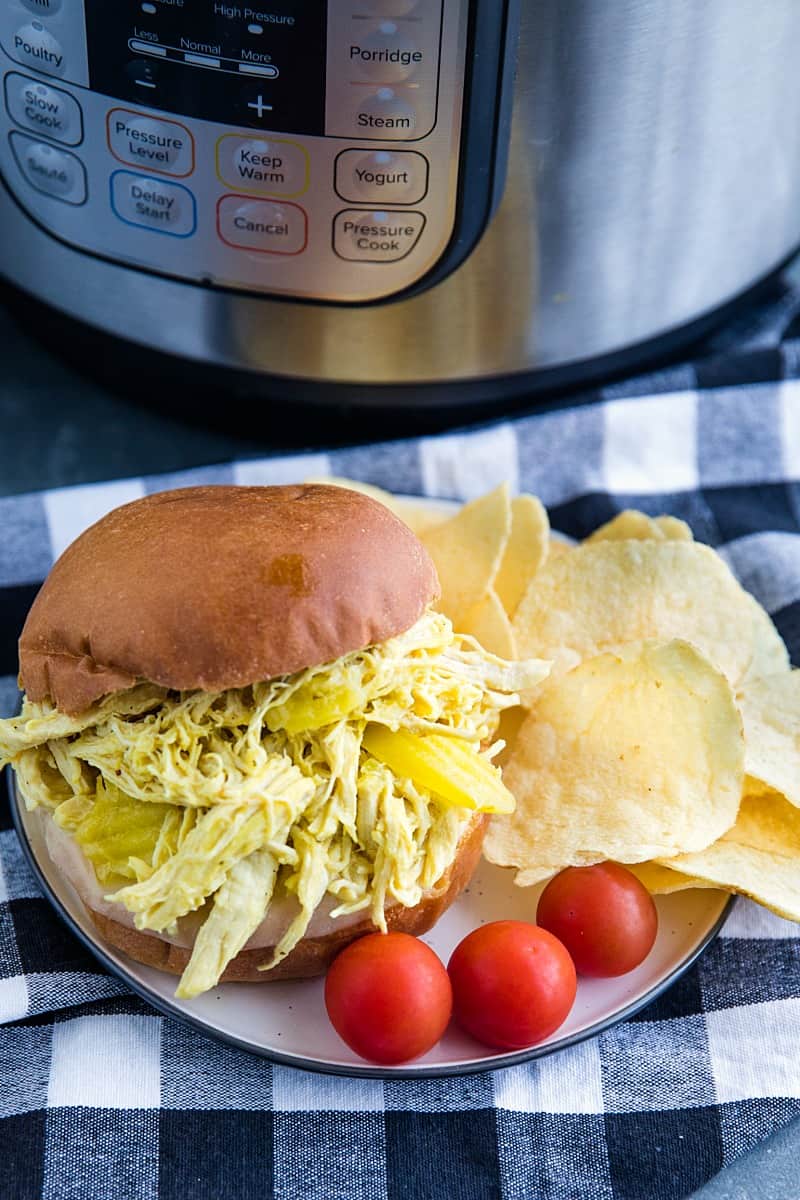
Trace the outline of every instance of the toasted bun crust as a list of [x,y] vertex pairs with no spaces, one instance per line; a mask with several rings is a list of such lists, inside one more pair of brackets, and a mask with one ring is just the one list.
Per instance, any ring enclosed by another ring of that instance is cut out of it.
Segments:
[[[336,954],[359,936],[375,930],[368,915],[357,913],[352,918],[342,917],[335,930],[318,937],[305,937],[283,961],[270,971],[259,971],[258,967],[270,961],[274,947],[243,950],[227,965],[220,982],[266,982],[313,977],[324,973]],[[455,859],[435,887],[429,890],[417,906],[409,909],[395,903],[386,910],[387,926],[392,930],[420,935],[431,929],[468,883],[477,865],[488,817],[477,813],[467,825],[460,841]],[[87,907],[90,917],[105,940],[138,962],[178,975],[182,974],[189,961],[191,950],[163,940],[155,935],[135,930]]]
[[418,538],[383,505],[360,493],[322,484],[274,487],[198,487],[156,494],[117,508],[82,534],[56,562],[30,610],[19,644],[20,682],[32,702],[50,701],[68,715],[78,715],[100,697],[128,687],[142,679],[173,689],[217,691],[246,685],[322,663],[405,631],[418,619],[439,590],[435,568]]

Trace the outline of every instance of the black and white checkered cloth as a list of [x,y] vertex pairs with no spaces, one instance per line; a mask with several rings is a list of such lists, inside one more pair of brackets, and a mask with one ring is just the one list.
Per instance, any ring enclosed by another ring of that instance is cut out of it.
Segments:
[[[336,1078],[293,1071],[210,1041],[153,1011],[100,968],[50,912],[7,826],[0,836],[0,1193],[9,1200],[273,1200],[604,1200],[678,1200],[800,1112],[800,929],[740,899],[721,935],[689,973],[639,1016],[583,1045],[529,1065],[476,1076],[414,1082]],[[275,483],[334,472],[407,493],[468,499],[502,480],[543,497],[555,528],[579,538],[626,505],[684,517],[698,538],[718,547],[741,580],[771,612],[798,663],[800,654],[800,337],[800,293],[784,278],[760,308],[716,338],[711,358],[605,391],[598,403],[567,408],[459,434],[316,454],[242,462],[217,468],[0,499],[0,700],[6,713],[15,706],[16,635],[50,561],[87,525],[113,506],[155,490],[198,482]]]

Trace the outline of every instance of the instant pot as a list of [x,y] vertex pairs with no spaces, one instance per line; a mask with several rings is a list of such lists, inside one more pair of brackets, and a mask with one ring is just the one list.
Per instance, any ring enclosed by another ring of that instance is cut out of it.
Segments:
[[0,140],[0,274],[40,302],[43,330],[54,310],[90,331],[99,356],[109,334],[144,362],[148,352],[247,378],[276,396],[307,395],[401,404],[509,396],[549,379],[576,379],[701,321],[776,269],[800,243],[800,4],[792,0],[374,0],[0,0],[0,61],[3,77]]

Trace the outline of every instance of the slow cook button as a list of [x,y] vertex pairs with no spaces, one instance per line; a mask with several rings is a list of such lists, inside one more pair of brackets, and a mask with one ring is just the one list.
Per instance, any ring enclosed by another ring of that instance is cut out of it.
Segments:
[[107,115],[107,141],[112,154],[120,161],[150,171],[181,177],[191,174],[194,169],[194,142],[191,132],[182,124],[145,115],[121,108],[114,108]]
[[267,137],[246,137],[236,134],[226,134],[219,139],[217,145],[217,171],[219,177],[227,186],[264,195],[299,196],[307,190],[309,182],[309,159],[307,151],[297,143],[283,139]]
[[47,74],[56,75],[62,74],[65,66],[65,56],[63,48],[56,38],[39,22],[35,20],[20,28],[14,35],[11,50],[12,57],[23,64]]
[[111,178],[111,202],[114,213],[124,222],[160,233],[183,238],[191,236],[196,229],[196,205],[194,197],[188,189],[180,185],[126,171],[116,171]]
[[384,263],[397,261],[405,257],[416,245],[425,226],[426,218],[422,212],[394,212],[345,210],[335,216],[333,239],[335,252],[342,258],[353,261]]
[[81,142],[83,134],[81,109],[74,97],[59,89],[23,75],[13,72],[7,75],[5,81],[6,106],[10,116],[17,124],[68,145],[76,145]]
[[422,200],[428,189],[428,162],[422,154],[414,151],[381,150],[368,152],[359,149],[343,150],[337,157],[335,187],[342,199],[391,204],[412,204]]
[[307,215],[300,206],[285,201],[275,202],[260,200],[238,195],[226,195],[219,200],[217,208],[218,233],[222,241],[235,248],[270,254],[297,255],[305,249],[307,242]]
[[82,163],[74,154],[15,131],[10,134],[11,146],[19,168],[29,184],[44,194],[73,205],[80,205],[85,202],[87,194],[86,172]]

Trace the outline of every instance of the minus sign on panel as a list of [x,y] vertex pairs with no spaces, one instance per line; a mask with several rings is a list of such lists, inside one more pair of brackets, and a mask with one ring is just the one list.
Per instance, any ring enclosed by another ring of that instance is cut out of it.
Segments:
[[278,68],[270,65],[264,66],[254,64],[240,63],[239,68],[240,73],[256,75],[264,77],[273,78],[277,77],[279,73]]
[[183,57],[185,62],[193,65],[197,65],[207,67],[220,68],[221,64],[221,59],[209,56],[189,53],[185,52]]
[[131,39],[128,44],[130,49],[139,53],[143,53],[162,57],[166,57],[168,52],[166,47],[152,43]]

